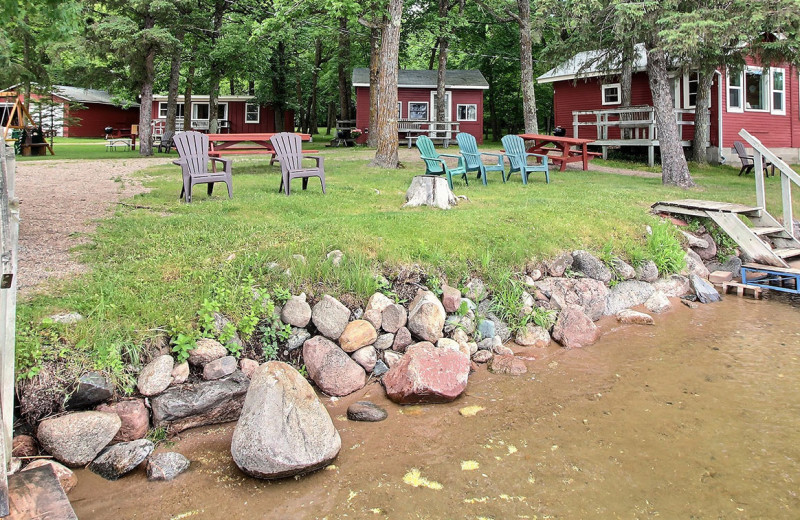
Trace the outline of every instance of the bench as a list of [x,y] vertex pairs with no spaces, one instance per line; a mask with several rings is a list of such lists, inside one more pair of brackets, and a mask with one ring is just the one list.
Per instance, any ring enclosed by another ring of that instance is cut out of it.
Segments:
[[118,146],[122,147],[125,150],[131,150],[132,140],[130,139],[125,139],[115,138],[109,140],[105,145],[107,151],[112,150],[116,150]]

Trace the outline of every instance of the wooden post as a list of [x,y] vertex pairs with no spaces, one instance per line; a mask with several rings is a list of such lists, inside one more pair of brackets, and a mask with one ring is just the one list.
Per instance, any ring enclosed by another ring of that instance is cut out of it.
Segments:
[[763,170],[763,157],[760,151],[754,148],[754,165],[753,170],[755,179],[757,206],[766,210],[765,190]]
[[785,173],[781,171],[781,185],[782,193],[783,215],[783,223],[784,227],[789,234],[794,237],[792,201],[791,188],[791,181]]
[[573,137],[578,139],[579,135],[579,127],[578,123],[579,121],[579,117],[577,113],[573,111]]

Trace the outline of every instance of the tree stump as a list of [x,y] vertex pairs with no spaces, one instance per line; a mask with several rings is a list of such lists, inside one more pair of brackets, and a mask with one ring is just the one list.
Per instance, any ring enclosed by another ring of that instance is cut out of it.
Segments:
[[443,209],[449,209],[457,204],[457,200],[454,194],[449,188],[446,178],[432,175],[422,175],[414,177],[411,184],[406,193],[406,202],[403,207],[431,206]]

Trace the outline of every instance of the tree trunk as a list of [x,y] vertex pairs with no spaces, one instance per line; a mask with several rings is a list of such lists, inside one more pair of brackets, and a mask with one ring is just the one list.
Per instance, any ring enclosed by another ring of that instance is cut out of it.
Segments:
[[279,42],[273,56],[273,60],[274,72],[272,76],[274,119],[275,132],[282,132],[285,128],[285,112],[287,104],[286,73],[285,46],[284,42]]
[[370,147],[377,147],[377,142],[378,138],[377,133],[378,94],[380,66],[380,52],[381,32],[379,27],[372,27],[370,33],[370,62],[369,77],[370,81],[369,94],[370,109],[369,110],[369,130],[366,144]]
[[296,118],[299,124],[299,130],[302,134],[306,124],[306,118],[307,114],[306,110],[304,106],[303,99],[302,78],[300,74],[298,74],[295,81],[295,85],[298,111],[297,118]]
[[[633,66],[635,58],[634,51],[633,42],[626,42],[626,46],[623,50],[622,61],[622,67],[620,77],[621,103],[621,107],[630,107],[632,102],[632,84]],[[623,139],[631,139],[631,128],[624,128],[622,134]],[[630,120],[630,114],[622,114],[621,121]]]
[[192,127],[192,92],[195,73],[195,68],[194,55],[196,48],[193,48],[190,58],[190,62],[189,69],[187,73],[185,93],[184,96],[184,112],[183,127],[184,131],[189,131]]
[[662,167],[662,183],[687,188],[694,186],[684,154],[674,110],[667,68],[667,56],[663,50],[648,50],[647,70],[652,97],[658,135]]
[[347,17],[341,17],[339,20],[339,35],[338,42],[339,48],[338,71],[339,97],[340,119],[345,120],[351,119],[352,112],[351,91],[351,84],[350,75],[351,71],[350,64],[350,49],[351,43]]
[[236,94],[235,89],[235,82],[233,78],[229,78],[229,93],[230,95],[234,95]]
[[712,86],[714,77],[714,70],[707,72],[700,72],[698,82],[696,98],[694,136],[692,154],[692,161],[701,164],[708,164],[706,146],[710,141],[710,129],[709,112],[711,99],[710,98],[710,90]]
[[448,0],[439,0],[438,10],[440,29],[437,77],[436,121],[445,121],[448,119],[447,114],[447,107],[445,90],[446,84],[446,75],[449,40],[446,35],[447,31]]
[[377,117],[377,144],[376,155],[369,165],[385,168],[397,168],[399,164],[398,153],[398,127],[396,114],[397,108],[398,90],[399,47],[403,4],[403,0],[389,0],[387,21],[383,26],[380,51],[380,74],[378,84],[379,103]]
[[327,123],[326,135],[330,135],[332,129],[335,125],[335,102],[331,100],[328,104]]
[[[219,129],[218,118],[218,105],[219,89],[221,78],[224,73],[224,66],[220,63],[215,63],[217,60],[212,60],[210,75],[209,90],[209,118],[208,133],[218,133]],[[227,0],[216,0],[215,5],[213,21],[213,30],[211,36],[211,48],[215,46],[217,40],[220,36]]]
[[[170,79],[168,89],[167,112],[164,132],[162,136],[162,141],[165,142],[172,138],[176,130],[177,104],[177,98],[179,85],[181,62],[181,54],[182,50],[179,44],[173,51],[170,68]],[[183,42],[184,34],[182,29],[176,36],[179,42]]]
[[523,101],[523,112],[525,129],[525,133],[538,133],[538,125],[535,94],[535,87],[533,71],[532,42],[530,0],[517,0],[519,12],[520,44],[521,86]]
[[[155,46],[150,45],[144,49],[145,53],[143,68],[143,76],[140,94],[141,95],[140,106],[139,129],[139,153],[143,156],[150,156],[153,154],[151,137],[152,137],[152,129],[151,125],[152,115],[153,93],[153,85],[155,73],[155,66],[154,66],[156,50]],[[154,20],[151,16],[147,16],[145,20],[144,29],[146,30],[154,27]]]
[[322,39],[317,36],[315,43],[315,49],[314,68],[312,72],[311,91],[310,105],[308,113],[309,120],[308,129],[308,133],[312,135],[318,133],[318,81],[322,60]]
[[489,107],[489,114],[492,137],[492,141],[497,141],[500,133],[500,123],[497,116],[496,101],[496,85],[494,79],[494,69],[491,65],[488,70],[489,95],[489,99],[488,103]]

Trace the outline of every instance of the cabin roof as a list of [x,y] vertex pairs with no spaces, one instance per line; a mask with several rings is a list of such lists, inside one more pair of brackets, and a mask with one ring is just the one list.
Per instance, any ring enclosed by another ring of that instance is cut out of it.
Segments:
[[[478,89],[485,90],[489,88],[489,84],[479,70],[446,70],[445,83],[447,89]],[[437,70],[416,70],[400,69],[398,73],[398,88],[437,88]],[[352,82],[354,87],[369,87],[369,70],[365,68],[354,68],[352,76]]]
[[[52,93],[70,101],[81,103],[92,103],[119,106],[120,102],[115,102],[109,92],[101,90],[59,85],[54,85]],[[138,107],[139,103],[131,103],[130,107]]]
[[[578,53],[570,59],[543,74],[537,78],[537,83],[547,83],[584,78],[588,78],[618,74],[621,70],[621,56],[619,52],[608,50],[592,50]],[[647,63],[647,55],[643,44],[635,44],[634,72],[640,72],[645,70]]]

